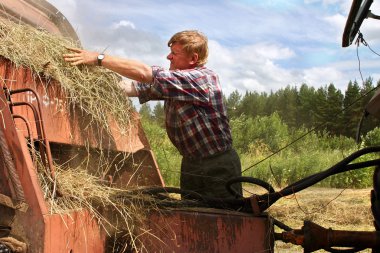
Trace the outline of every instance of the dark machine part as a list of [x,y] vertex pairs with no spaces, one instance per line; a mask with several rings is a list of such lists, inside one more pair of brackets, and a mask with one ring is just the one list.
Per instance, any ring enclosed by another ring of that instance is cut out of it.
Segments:
[[[367,248],[371,248],[375,249],[380,247],[380,232],[354,231],[348,231],[327,229],[316,224],[310,221],[305,221],[302,229],[298,230],[287,231],[282,233],[275,233],[275,239],[301,246],[303,247],[305,253],[312,252],[322,249],[332,253],[336,247],[342,247],[349,248],[350,252],[356,252]],[[337,248],[335,252],[338,252]],[[342,252],[347,252],[347,250]]]
[[380,119],[380,90],[377,90],[373,97],[371,99],[368,103],[365,108],[365,112],[368,114],[375,116],[375,117]]
[[[362,40],[362,35],[360,32],[360,28],[365,18],[369,18],[380,19],[380,16],[376,15],[371,12],[370,8],[374,0],[353,0],[349,14],[346,23],[342,39],[342,46],[346,47],[350,46],[355,39],[356,36],[358,36],[358,40]],[[356,136],[357,143],[360,141],[360,135],[362,126],[365,118],[369,115],[371,115],[379,119],[380,119],[380,91],[377,91],[373,96],[366,106],[364,110],[363,115],[358,125]]]
[[370,10],[370,8],[373,2],[373,0],[353,0],[349,14],[348,18],[347,19],[344,31],[342,41],[342,45],[343,47],[347,47],[351,45],[359,31],[360,28],[365,18],[371,18],[380,19],[380,17],[376,15],[373,14]]

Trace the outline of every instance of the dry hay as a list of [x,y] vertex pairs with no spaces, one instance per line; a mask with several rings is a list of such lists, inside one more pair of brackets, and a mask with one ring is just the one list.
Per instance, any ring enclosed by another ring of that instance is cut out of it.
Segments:
[[[38,157],[37,164],[39,179],[44,196],[49,206],[49,210],[51,214],[64,214],[69,213],[74,210],[86,209],[104,230],[107,234],[109,238],[115,238],[115,245],[112,247],[118,247],[117,250],[113,248],[112,252],[126,252],[132,249],[136,252],[146,252],[144,242],[139,239],[142,234],[148,234],[155,238],[154,234],[149,234],[149,228],[145,226],[147,215],[151,210],[159,211],[155,204],[157,200],[148,195],[139,194],[135,189],[121,189],[108,186],[108,182],[100,180],[99,177],[89,174],[85,168],[72,168],[55,165],[55,176],[53,179],[46,170]],[[126,238],[122,241],[123,245],[116,245],[117,238]]]
[[[122,134],[128,133],[131,126],[131,114],[133,109],[130,101],[118,84],[121,80],[120,76],[103,68],[92,66],[72,66],[64,61],[62,55],[67,52],[67,47],[79,47],[77,43],[32,27],[0,19],[0,37],[2,41],[0,45],[0,55],[8,59],[17,67],[29,68],[34,74],[36,79],[52,79],[57,80],[67,97],[67,105],[80,109],[91,117],[92,121],[96,126],[110,131],[110,117],[116,121],[119,127],[118,132]],[[155,208],[155,201],[146,195],[142,196],[124,189],[109,187],[96,176],[89,174],[85,168],[70,168],[55,164],[55,178],[51,177],[42,164],[41,158],[35,157],[39,180],[50,208],[51,213],[61,214],[84,208],[88,210],[109,235],[123,231],[129,239],[130,247],[138,251],[142,247],[137,238],[143,233],[148,233],[140,225],[144,223],[146,213]],[[113,213],[112,217],[107,216],[107,213]],[[62,196],[57,196],[58,191]],[[117,223],[113,222],[116,217]]]
[[117,121],[119,127],[118,131],[122,133],[127,133],[131,122],[130,117],[132,106],[130,101],[121,88],[117,85],[121,80],[120,76],[106,69],[93,66],[72,66],[64,61],[62,55],[68,52],[67,47],[80,47],[76,42],[56,35],[53,35],[43,30],[36,29],[28,25],[18,24],[4,19],[0,19],[0,36],[2,43],[0,43],[0,55],[10,60],[17,66],[22,66],[30,69],[36,74],[36,78],[51,78],[57,80],[67,95],[68,105],[79,108],[86,113],[92,118],[92,123],[96,123],[107,130],[110,130],[108,115]]
[[295,229],[301,228],[304,220],[310,220],[324,227],[329,228],[345,230],[374,230],[373,223],[373,218],[370,205],[370,189],[343,189],[325,188],[311,187],[293,195],[283,198],[269,208],[269,213],[286,224]]

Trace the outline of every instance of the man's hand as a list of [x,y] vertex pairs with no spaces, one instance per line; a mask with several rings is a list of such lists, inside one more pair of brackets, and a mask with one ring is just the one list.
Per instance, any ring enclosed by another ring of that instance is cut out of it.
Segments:
[[82,49],[74,48],[67,48],[68,50],[72,52],[72,53],[63,54],[63,56],[64,60],[74,66],[77,65],[81,64],[90,65],[97,65],[97,58],[99,54],[100,53],[88,51]]
[[[129,59],[124,59],[119,57],[115,57],[107,54],[102,63],[102,67],[106,68],[119,74],[130,79],[141,82],[148,83],[153,83],[152,68],[148,65],[143,63],[135,60]],[[79,64],[92,65],[97,65],[99,52],[93,52],[82,49],[74,48],[66,48],[72,53],[63,54],[64,60],[74,66]]]

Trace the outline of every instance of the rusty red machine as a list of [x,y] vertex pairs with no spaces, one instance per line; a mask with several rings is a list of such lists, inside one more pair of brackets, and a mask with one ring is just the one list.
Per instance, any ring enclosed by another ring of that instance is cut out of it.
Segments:
[[[54,174],[54,163],[62,164],[68,161],[74,163],[91,152],[91,160],[95,165],[98,161],[96,149],[103,148],[114,154],[127,154],[131,162],[126,162],[113,180],[118,187],[134,186],[150,186],[164,189],[165,185],[154,157],[141,125],[137,123],[128,138],[115,131],[107,135],[107,142],[98,143],[97,131],[83,130],[83,115],[67,111],[65,95],[58,82],[49,80],[49,86],[44,79],[35,80],[30,69],[15,66],[10,60],[0,56],[0,75],[1,79],[0,102],[0,156],[2,161],[0,165],[0,238],[12,235],[26,243],[30,253],[57,253],[61,252],[80,253],[86,252],[91,253],[113,252],[107,247],[108,235],[86,209],[73,210],[65,214],[51,214],[38,180],[36,165],[28,147],[32,144],[38,147],[37,152],[47,161],[45,165],[50,173]],[[275,252],[274,243],[276,239],[303,246],[306,252],[335,247],[372,248],[380,247],[378,232],[356,232],[327,230],[307,221],[303,229],[297,230],[288,228],[265,213],[265,209],[281,197],[307,186],[296,184],[277,193],[269,187],[268,194],[246,198],[237,203],[247,207],[244,211],[236,211],[231,208],[200,208],[195,211],[180,209],[163,210],[152,213],[148,218],[152,232],[158,239],[145,244],[146,252],[170,252],[193,253],[211,252],[226,253],[231,252],[248,253]],[[52,33],[70,37],[77,40],[77,35],[66,19],[54,6],[43,0],[0,0],[0,16],[37,27],[42,27]],[[378,148],[362,150],[340,164],[347,167],[353,158],[368,152],[380,152]],[[132,171],[132,161],[141,164],[138,171]],[[274,233],[275,224],[286,232]],[[134,121],[139,122],[139,116],[135,112]],[[370,165],[377,165],[380,161],[370,161]],[[328,175],[320,174],[318,180]],[[354,246],[352,238],[356,238]]]
[[[107,252],[107,235],[86,210],[73,210],[66,214],[51,214],[38,181],[37,171],[28,147],[28,142],[34,143],[38,148],[40,155],[46,158],[48,170],[54,174],[54,166],[52,160],[57,163],[74,162],[73,153],[79,162],[82,156],[87,156],[89,145],[91,150],[102,148],[117,154],[127,153],[133,162],[140,164],[138,172],[132,171],[130,163],[126,162],[118,176],[114,178],[114,183],[122,187],[127,180],[129,185],[150,186],[165,186],[143,130],[140,124],[132,124],[136,126],[127,137],[115,132],[108,136],[109,141],[103,143],[106,147],[99,147],[97,131],[83,130],[83,115],[67,111],[65,95],[58,83],[53,81],[46,85],[46,80],[41,79],[37,81],[33,78],[30,69],[15,66],[11,61],[2,57],[0,61],[1,91],[0,97],[1,117],[0,135],[2,146],[2,161],[0,168],[0,223],[4,234],[11,226],[11,233],[26,242],[30,253],[87,252]],[[272,224],[270,220],[265,214],[257,217],[237,212],[220,211],[216,212],[197,212],[181,211],[161,212],[149,218],[152,224],[162,224],[159,231],[154,232],[162,241],[150,245],[150,252],[261,252],[273,248]],[[73,29],[60,12],[46,1],[13,0],[5,1],[1,0],[0,15],[8,19],[19,21],[37,27],[42,27],[49,32],[78,39]],[[91,158],[91,162],[98,163],[95,151]],[[134,120],[138,121],[137,113]]]

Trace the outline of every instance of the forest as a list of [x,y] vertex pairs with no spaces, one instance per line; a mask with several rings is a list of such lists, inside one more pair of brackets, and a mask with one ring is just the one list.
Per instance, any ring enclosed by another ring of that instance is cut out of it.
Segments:
[[[291,85],[271,93],[246,92],[242,94],[237,91],[232,92],[225,100],[232,130],[234,148],[238,151],[241,159],[243,175],[259,178],[279,188],[326,169],[343,159],[360,148],[377,145],[380,141],[380,135],[379,120],[371,115],[365,115],[365,107],[374,94],[380,82],[374,83],[373,78],[367,78],[361,85],[356,80],[348,83],[344,92],[336,88],[333,83],[317,88],[303,84],[299,87]],[[139,111],[142,119],[143,126],[155,155],[166,184],[172,186],[179,186],[179,173],[181,157],[169,140],[164,127],[164,111],[163,104],[158,101],[152,109],[148,103],[142,105]],[[361,188],[372,186],[372,178],[373,168],[367,168],[338,174],[330,177],[318,183],[322,186],[340,188]],[[369,159],[372,157],[365,157],[360,159]],[[362,119],[362,126],[358,127]]]

